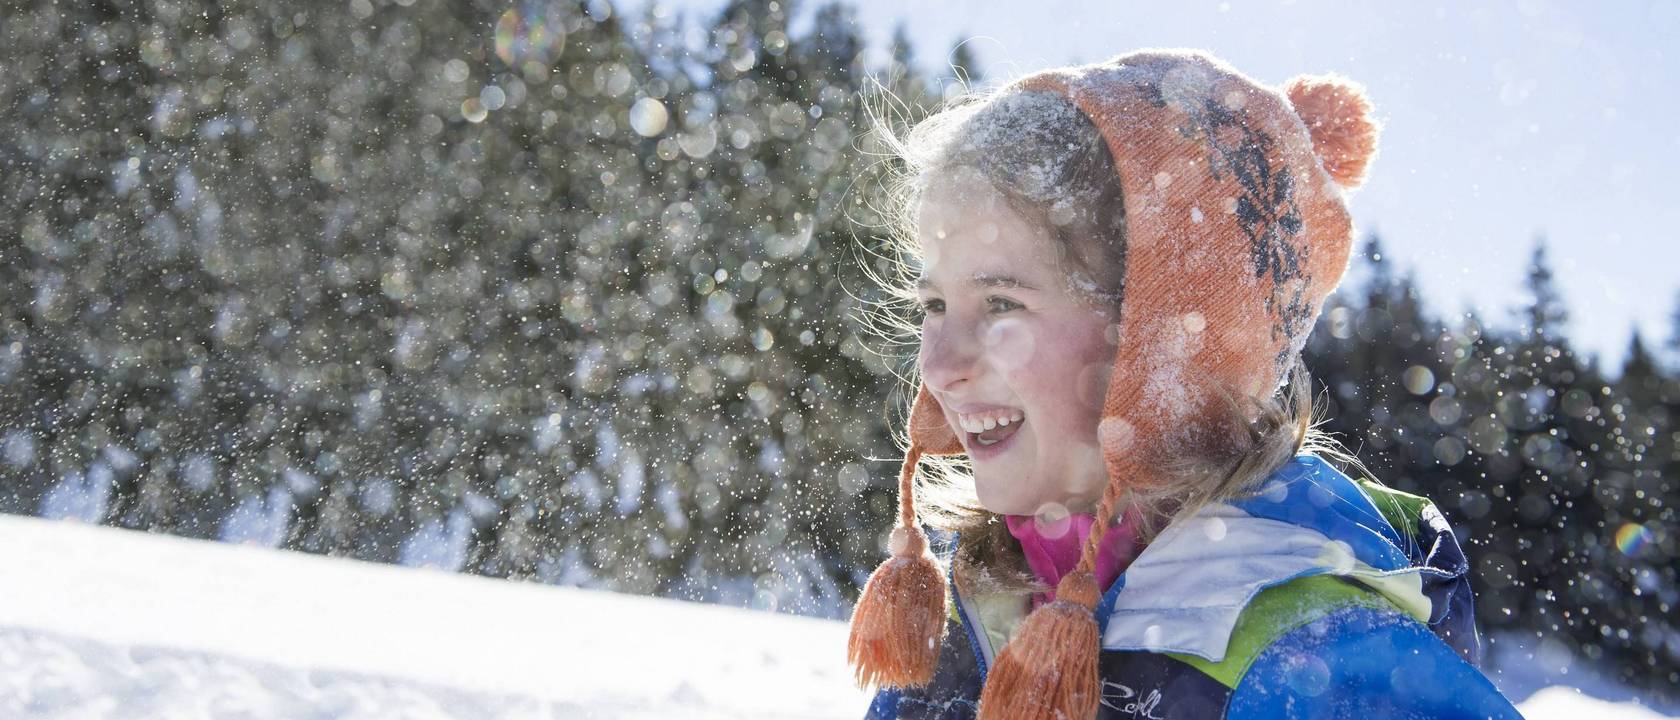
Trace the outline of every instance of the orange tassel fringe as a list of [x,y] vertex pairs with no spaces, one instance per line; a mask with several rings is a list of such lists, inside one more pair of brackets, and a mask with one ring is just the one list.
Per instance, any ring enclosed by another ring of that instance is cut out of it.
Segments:
[[979,705],[979,720],[1084,720],[1095,717],[1100,697],[1098,658],[1100,643],[1094,612],[1098,597],[1095,579],[1089,571],[1082,568],[1068,574],[1057,586],[1056,600],[1033,611],[1002,650],[986,679]]
[[933,678],[946,626],[946,580],[928,548],[926,538],[918,528],[900,526],[894,530],[895,555],[878,567],[867,581],[851,619],[848,657],[855,670],[858,687],[926,685]]

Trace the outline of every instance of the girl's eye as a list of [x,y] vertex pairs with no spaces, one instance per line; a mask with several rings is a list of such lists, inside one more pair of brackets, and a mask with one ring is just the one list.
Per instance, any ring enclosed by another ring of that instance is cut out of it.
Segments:
[[[998,297],[987,298],[985,303],[998,312],[1008,312],[1008,310],[1017,310],[1024,306],[1006,297]],[[944,312],[944,300],[934,299],[929,299],[921,301],[921,311],[931,315],[937,312]]]
[[998,296],[994,296],[988,299],[988,303],[991,309],[997,312],[1005,312],[1016,309],[1020,309],[1024,306],[1008,298]]

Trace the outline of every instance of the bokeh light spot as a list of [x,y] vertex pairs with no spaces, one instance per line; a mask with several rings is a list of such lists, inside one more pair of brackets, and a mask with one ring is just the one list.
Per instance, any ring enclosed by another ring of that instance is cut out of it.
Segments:
[[551,2],[526,2],[501,14],[494,31],[494,45],[497,56],[510,67],[522,68],[529,73],[531,63],[550,68],[558,58],[565,43],[564,15],[559,4]]

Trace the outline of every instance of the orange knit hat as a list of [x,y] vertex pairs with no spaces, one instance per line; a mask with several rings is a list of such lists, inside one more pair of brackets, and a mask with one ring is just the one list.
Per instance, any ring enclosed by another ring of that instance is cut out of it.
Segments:
[[[1296,76],[1278,90],[1262,85],[1201,50],[1143,50],[1090,65],[1046,70],[1015,81],[1000,92],[1051,91],[1064,95],[1094,123],[1114,158],[1123,195],[1127,242],[1118,342],[1098,434],[1109,479],[1079,566],[1059,581],[1055,601],[1030,613],[989,672],[979,707],[982,718],[1094,717],[1099,699],[1097,664],[1100,642],[1094,614],[1100,595],[1092,571],[1096,553],[1125,487],[1156,482],[1160,460],[1192,453],[1221,437],[1215,403],[1222,391],[1264,399],[1279,389],[1294,356],[1300,352],[1326,298],[1342,279],[1349,261],[1353,230],[1343,193],[1358,187],[1375,152],[1378,128],[1362,88],[1340,76]],[[919,386],[909,421],[910,444],[900,475],[900,516],[892,537],[892,557],[871,574],[852,616],[848,653],[861,685],[921,686],[932,679],[945,627],[946,584],[916,518],[911,485],[921,455],[957,455],[965,451],[926,385]]]

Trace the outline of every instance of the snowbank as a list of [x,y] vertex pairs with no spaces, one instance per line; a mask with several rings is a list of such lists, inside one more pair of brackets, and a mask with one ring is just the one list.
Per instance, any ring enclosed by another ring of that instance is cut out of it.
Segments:
[[836,622],[719,606],[523,583],[35,518],[0,515],[0,715],[11,717],[182,717],[183,709],[202,708],[201,717],[296,718],[331,707],[328,717],[498,718],[597,717],[861,718],[869,698],[851,686],[844,658],[845,627]]
[[[0,716],[22,718],[423,718],[859,718],[869,698],[852,687],[844,660],[845,626],[837,622],[718,606],[515,582],[49,520],[0,515]],[[1519,707],[1530,720],[1590,716],[1603,720],[1663,717],[1633,703],[1596,700],[1569,688],[1551,687],[1534,692]]]

